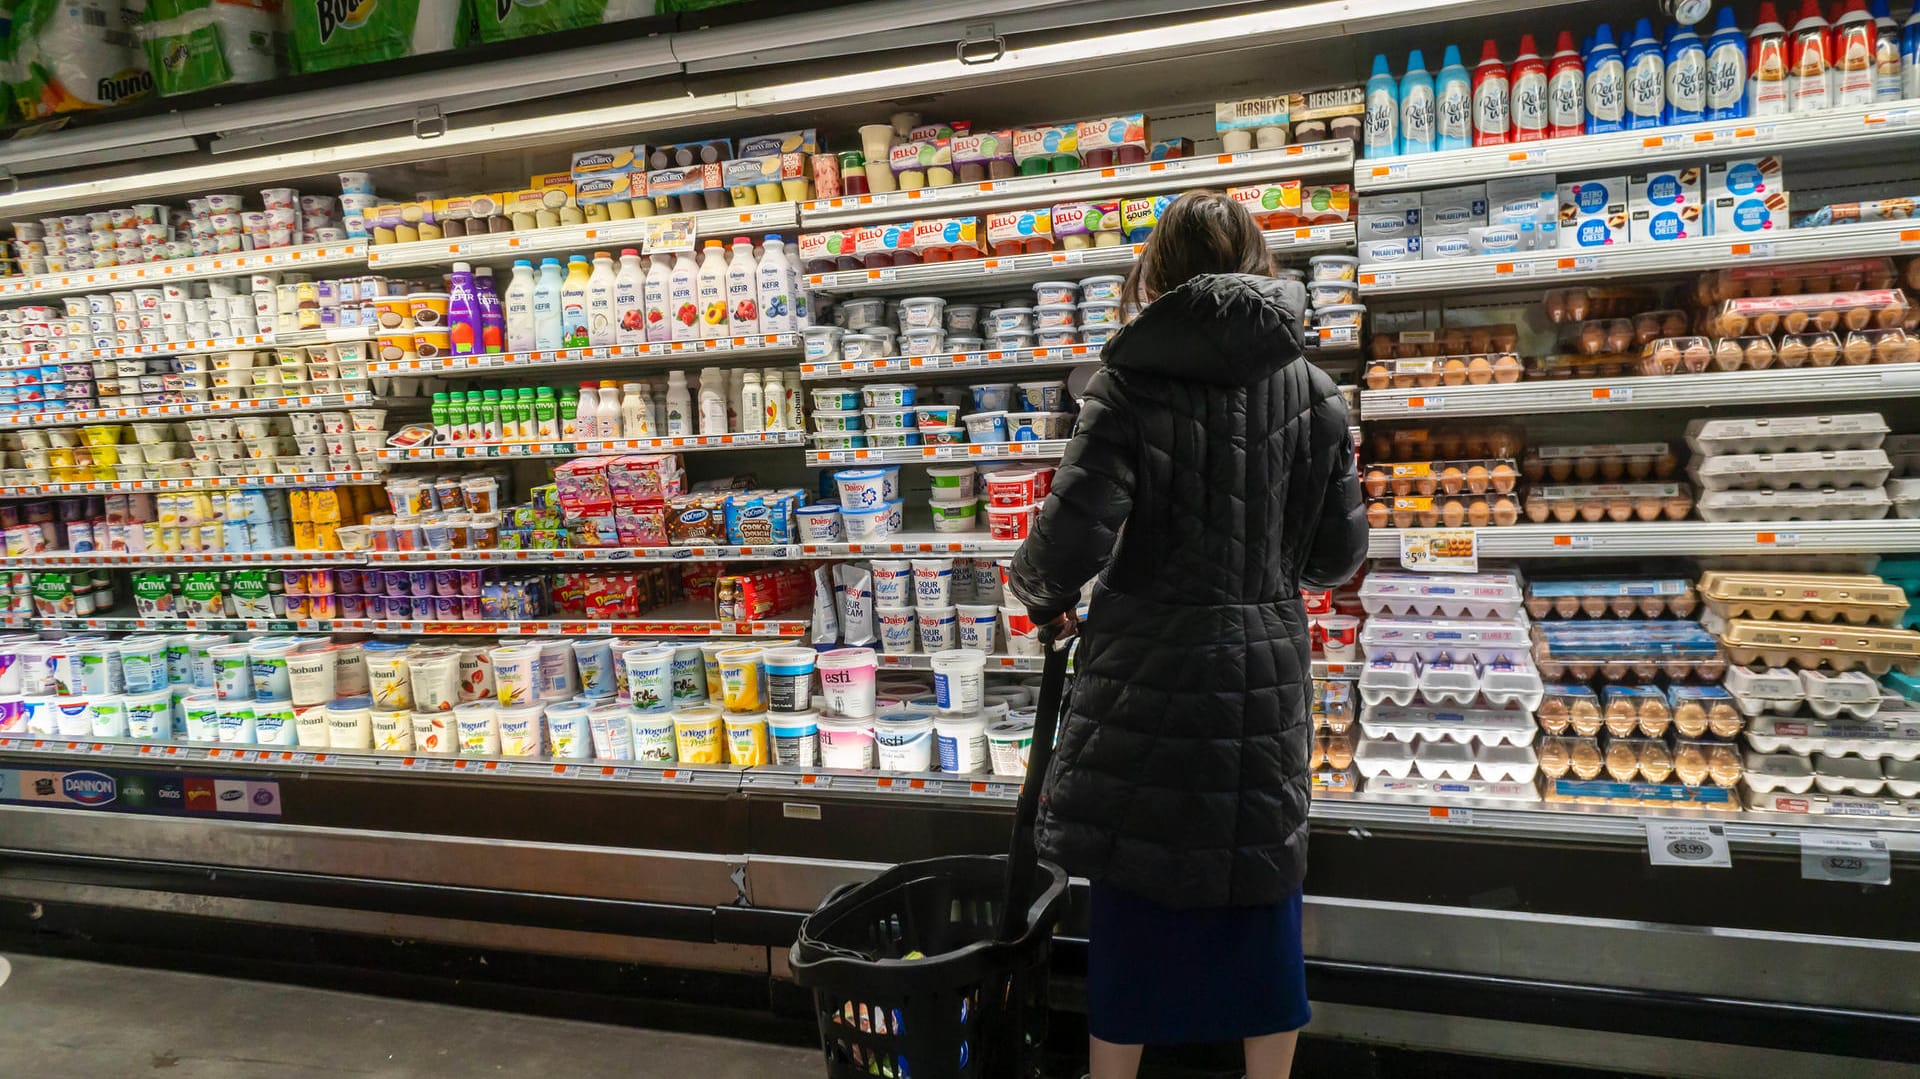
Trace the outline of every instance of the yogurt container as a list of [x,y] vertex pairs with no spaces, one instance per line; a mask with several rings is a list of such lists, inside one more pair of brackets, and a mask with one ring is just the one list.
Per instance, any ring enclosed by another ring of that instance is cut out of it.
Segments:
[[803,359],[808,362],[832,362],[841,359],[842,342],[847,332],[838,326],[813,326],[802,330],[803,344]]
[[1005,777],[1023,777],[1026,773],[1035,729],[1030,721],[1010,720],[987,727],[986,738],[993,775]]
[[876,432],[894,431],[917,426],[916,421],[915,409],[911,407],[899,408],[870,408],[864,410],[863,416],[868,430]]
[[934,465],[926,469],[930,484],[933,501],[953,501],[970,500],[975,496],[977,471],[971,466],[950,466]]
[[983,444],[1005,443],[1009,441],[1008,414],[1002,410],[974,412],[963,417],[969,442]]
[[1008,438],[1015,442],[1063,439],[1071,435],[1071,415],[1060,412],[1010,412],[1006,416]]
[[915,389],[912,385],[885,383],[875,383],[861,387],[862,407],[869,409],[894,408],[909,408],[915,404]]
[[977,335],[980,328],[980,309],[978,305],[970,304],[948,304],[944,310],[944,318],[945,328],[950,335]]
[[1012,406],[1014,383],[983,383],[971,385],[969,389],[972,395],[975,410],[984,412],[989,411],[1003,411]]
[[820,765],[825,768],[844,769],[871,769],[874,764],[874,733],[869,718],[844,718],[821,715],[817,722],[817,740]]
[[966,428],[956,425],[951,426],[927,426],[918,428],[923,445],[955,445],[967,443]]
[[819,712],[811,710],[790,714],[769,713],[767,720],[772,764],[807,767],[817,766],[819,759]]
[[860,509],[842,509],[842,516],[846,541],[855,543],[876,541],[894,533],[888,508],[883,506]]
[[975,774],[987,771],[989,764],[989,744],[986,737],[987,723],[986,716],[979,714],[953,714],[943,713],[935,718],[936,747],[939,769],[942,773],[963,774]]
[[850,647],[831,650],[820,654],[816,660],[826,710],[837,716],[866,717],[875,713],[877,691],[877,658],[872,648]]
[[879,469],[846,469],[833,473],[843,510],[856,511],[868,510],[883,506],[887,500],[887,472]]
[[769,712],[783,714],[801,713],[809,710],[817,655],[814,649],[805,647],[776,647],[767,649],[763,656],[766,675],[766,687]]
[[978,531],[980,518],[978,499],[968,499],[960,502],[950,502],[932,501],[929,505],[934,533],[962,533]]
[[886,303],[885,298],[870,297],[842,301],[838,307],[847,329],[856,333],[885,323]]
[[864,427],[863,415],[858,411],[817,409],[811,414],[817,432],[825,434],[842,434],[862,431]]
[[957,426],[960,422],[961,409],[957,406],[947,405],[919,405],[914,408],[915,425],[924,427],[929,426]]
[[851,387],[823,387],[810,390],[814,410],[819,411],[857,411],[861,406],[861,396],[859,390]]
[[1018,383],[1018,400],[1022,410],[1028,412],[1060,412],[1066,399],[1066,382],[1058,380]]
[[1080,286],[1077,282],[1057,281],[1043,281],[1034,284],[1035,301],[1036,309],[1054,305],[1073,305],[1079,298]]
[[873,736],[878,766],[883,772],[925,772],[931,770],[933,761],[933,717],[924,711],[902,710],[877,715],[873,722]]
[[946,348],[947,335],[945,331],[935,328],[917,328],[906,330],[902,336],[901,355],[912,357],[921,357],[941,354]]
[[913,428],[906,428],[891,431],[870,433],[867,437],[871,446],[875,448],[903,448],[922,445],[922,437],[919,431]]
[[1125,277],[1117,275],[1103,275],[1083,279],[1080,283],[1082,303],[1097,302],[1120,302]]
[[1032,334],[1034,326],[1034,309],[1027,307],[1010,307],[995,309],[989,312],[986,327],[994,337],[1004,338],[1010,335]]
[[909,333],[920,330],[942,330],[945,299],[935,297],[907,297],[899,302],[899,323],[902,330]]
[[864,433],[856,434],[816,434],[811,437],[816,449],[825,451],[863,449],[869,446],[869,439]]

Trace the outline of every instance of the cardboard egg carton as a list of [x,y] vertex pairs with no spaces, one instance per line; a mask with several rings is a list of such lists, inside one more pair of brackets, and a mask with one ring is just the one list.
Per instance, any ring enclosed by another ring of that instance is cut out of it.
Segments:
[[1845,671],[1861,670],[1877,676],[1896,669],[1909,674],[1920,674],[1920,632],[1887,628],[1789,623],[1734,618],[1726,623],[1719,638],[1730,660],[1740,664]]
[[1671,483],[1628,483],[1623,484],[1565,485],[1538,484],[1530,488],[1524,503],[1524,515],[1532,523],[1584,521],[1590,523],[1603,521],[1624,522],[1630,521],[1685,520],[1694,506],[1693,494],[1686,485]]
[[1752,619],[1898,626],[1908,609],[1910,603],[1904,590],[1872,575],[1789,574],[1746,574],[1704,571],[1699,582],[1700,595],[1708,611],[1720,619],[1748,618]]
[[1774,489],[1809,489],[1878,486],[1886,482],[1894,466],[1882,449],[1826,451],[1773,454],[1728,454],[1702,458],[1690,464],[1689,475],[1705,491]]
[[1762,753],[1790,753],[1805,758],[1817,754],[1832,758],[1853,757],[1876,761],[1886,758],[1904,762],[1920,761],[1920,724],[1910,712],[1903,721],[1890,711],[1870,719],[1822,719],[1810,717],[1785,718],[1769,715],[1753,717],[1745,736],[1750,748]]
[[1920,799],[1831,795],[1810,789],[1804,793],[1792,793],[1784,790],[1761,791],[1748,786],[1742,803],[1748,812],[1802,817],[1820,817],[1843,820],[1856,827],[1862,820],[1878,820],[1920,822]]
[[1883,443],[1883,450],[1889,457],[1895,477],[1909,477],[1920,476],[1920,435],[1908,434],[1888,435]]
[[1697,503],[1701,519],[1713,523],[1764,521],[1837,521],[1882,519],[1891,511],[1892,504],[1885,490],[1879,487],[1800,490],[1726,490],[1705,492]]
[[1700,419],[1689,422],[1686,432],[1687,445],[1698,455],[1706,455],[1807,452],[1878,449],[1890,431],[1883,417],[1876,413],[1839,414],[1733,419]]
[[1895,516],[1904,519],[1920,518],[1920,478],[1908,477],[1888,481],[1885,490]]
[[1790,718],[1805,710],[1817,718],[1830,719],[1842,716],[1858,719],[1871,719],[1878,713],[1883,697],[1879,684],[1864,672],[1852,671],[1831,673],[1770,668],[1760,672],[1736,664],[1728,670],[1724,686],[1743,715],[1754,717],[1769,714]]
[[1468,708],[1458,709],[1430,706],[1383,706],[1366,708],[1360,720],[1361,730],[1370,739],[1389,738],[1401,741],[1420,739],[1432,742],[1446,741],[1492,746],[1525,746],[1531,744],[1539,729],[1529,710]]

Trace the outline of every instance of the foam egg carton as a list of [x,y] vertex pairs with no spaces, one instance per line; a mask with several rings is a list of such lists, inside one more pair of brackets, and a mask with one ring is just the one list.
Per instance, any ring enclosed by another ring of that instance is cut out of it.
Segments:
[[1892,506],[1885,489],[1878,487],[1836,489],[1759,491],[1732,490],[1705,492],[1696,504],[1701,518],[1711,523],[1762,521],[1819,521],[1874,520],[1886,517]]
[[1739,419],[1702,419],[1689,422],[1685,438],[1691,450],[1700,455],[1780,453],[1878,449],[1890,430],[1882,417],[1875,413],[1860,413]]
[[1811,669],[1824,667],[1837,671],[1863,670],[1878,677],[1896,669],[1909,674],[1920,674],[1920,632],[1875,627],[1835,626],[1734,619],[1727,622],[1720,635],[1723,646],[1733,663]]
[[1390,738],[1406,742],[1415,739],[1504,746],[1525,746],[1531,744],[1539,729],[1530,711],[1498,709],[1446,709],[1423,706],[1404,707],[1388,705],[1364,710],[1360,722],[1363,733],[1369,738]]
[[1820,754],[1829,757],[1855,756],[1870,760],[1889,758],[1904,762],[1920,761],[1920,725],[1910,713],[1905,723],[1883,715],[1871,720],[1767,717],[1753,717],[1745,734],[1750,748],[1762,753],[1790,753],[1804,757]]
[[1888,435],[1883,444],[1882,449],[1888,456],[1895,477],[1911,477],[1920,476],[1920,434]]
[[1531,746],[1474,746],[1456,742],[1418,740],[1364,739],[1356,749],[1354,762],[1361,774],[1369,780],[1383,778],[1405,780],[1417,773],[1421,780],[1462,782],[1477,778],[1497,782],[1528,782],[1538,769],[1538,760]]
[[1403,707],[1413,704],[1416,698],[1437,704],[1469,705],[1482,698],[1496,707],[1538,708],[1544,691],[1542,678],[1522,656],[1517,663],[1503,658],[1482,664],[1470,656],[1460,661],[1444,656],[1432,660],[1383,658],[1370,660],[1357,683],[1362,700],[1368,707],[1390,704]]
[[1750,790],[1761,793],[1776,793],[1804,794],[1812,789],[1814,782],[1813,767],[1807,758],[1789,753],[1763,753],[1749,750],[1743,754],[1744,778]]
[[1904,519],[1920,518],[1920,477],[1910,477],[1890,480],[1886,485],[1885,490],[1895,516]]
[[1723,684],[1743,714],[1753,718],[1770,713],[1788,717],[1795,715],[1804,706],[1818,718],[1831,719],[1843,714],[1860,719],[1871,719],[1881,708],[1882,697],[1878,684],[1870,677],[1859,671],[1832,673],[1775,668],[1759,671],[1736,665],[1729,669]]
[[1854,757],[1831,756],[1817,753],[1812,759],[1813,783],[1824,793],[1837,795],[1848,794],[1872,797],[1880,795],[1885,787],[1885,778],[1880,761]]
[[1515,621],[1380,617],[1367,619],[1360,635],[1360,643],[1364,654],[1370,659],[1382,657],[1402,660],[1473,659],[1483,663],[1521,659],[1529,652],[1530,644],[1525,625]]
[[1888,455],[1880,449],[1769,454],[1730,454],[1711,456],[1695,461],[1688,470],[1692,478],[1706,491],[1873,486],[1885,483],[1893,467]]
[[1480,619],[1513,619],[1521,607],[1521,589],[1517,575],[1509,573],[1492,574],[1436,575],[1388,571],[1370,573],[1361,584],[1358,595],[1368,615],[1437,616]]
[[1749,788],[1743,800],[1744,808],[1751,812],[1782,814],[1800,817],[1814,816],[1857,823],[1863,819],[1888,819],[1920,822],[1920,801],[1885,797],[1869,797],[1846,795],[1833,795],[1811,790],[1801,795],[1782,791],[1764,792]]
[[1898,626],[1909,608],[1906,591],[1873,575],[1855,575],[1784,573],[1732,573],[1711,570],[1703,573],[1698,586],[1708,611],[1722,620],[1740,617],[1776,620]]
[[1371,797],[1399,798],[1420,803],[1438,801],[1483,800],[1521,802],[1538,802],[1539,794],[1532,781],[1444,780],[1427,780],[1412,776],[1402,779],[1383,777],[1367,782],[1366,793]]

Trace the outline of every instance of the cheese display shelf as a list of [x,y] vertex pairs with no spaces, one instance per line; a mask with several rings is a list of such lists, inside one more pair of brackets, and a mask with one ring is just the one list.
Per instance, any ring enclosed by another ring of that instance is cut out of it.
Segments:
[[[1920,246],[1896,152],[1914,142],[1920,99],[1411,152],[1364,123],[1385,88],[1458,88],[1433,60],[1487,38],[1510,88],[1534,85],[1513,38],[1667,24],[1651,2],[1316,5],[1141,15],[1114,5],[972,13],[1009,36],[991,61],[918,0],[886,0],[855,48],[829,11],[711,26],[673,18],[671,78],[584,87],[610,44],[500,59],[463,104],[373,71],[341,92],[357,112],[302,96],[280,125],[152,144],[110,113],[0,148],[0,164],[63,163],[18,175],[0,284],[0,622],[22,689],[0,668],[0,944],[32,903],[36,930],[138,944],[158,911],[286,933],[506,950],[730,979],[788,1019],[785,947],[824,896],[895,861],[1004,850],[1042,665],[1005,575],[1068,447],[1085,378],[1128,316],[1120,287],[1173,196],[1220,190],[1253,212],[1276,271],[1302,277],[1307,356],[1343,384],[1373,530],[1360,579],[1312,596],[1310,992],[1326,1035],[1657,1074],[1679,1039],[1702,1076],[1920,1066],[1909,891],[1920,882],[1920,618],[1920,409]],[[1685,238],[1655,240],[1634,223],[1668,178],[1693,202]],[[1079,886],[1054,954],[1066,980],[1085,959]],[[1585,212],[1571,186],[1619,181],[1619,215]],[[447,57],[412,75],[442,89],[473,72]],[[735,69],[710,34],[752,38],[753,66]],[[1707,885],[1764,902],[1683,903]],[[1760,206],[1714,212],[1756,176]],[[453,110],[405,135],[413,102]],[[1613,242],[1562,247],[1597,217]],[[210,122],[183,100],[169,130]],[[1437,1025],[1478,1023],[1464,1047]]]

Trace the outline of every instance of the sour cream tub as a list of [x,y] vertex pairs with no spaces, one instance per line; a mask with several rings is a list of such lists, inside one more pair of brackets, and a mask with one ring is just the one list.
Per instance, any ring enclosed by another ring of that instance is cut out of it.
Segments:
[[796,511],[796,523],[800,538],[805,542],[816,543],[834,543],[843,542],[845,537],[841,507],[824,503],[799,507]]

